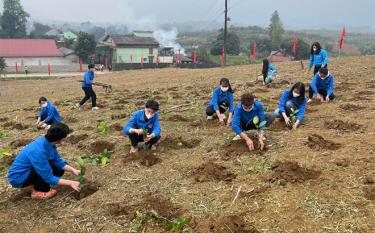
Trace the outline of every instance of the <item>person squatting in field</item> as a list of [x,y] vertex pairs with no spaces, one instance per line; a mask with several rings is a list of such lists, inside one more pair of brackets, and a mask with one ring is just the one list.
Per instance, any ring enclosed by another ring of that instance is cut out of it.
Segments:
[[51,189],[51,186],[69,186],[76,191],[80,191],[80,183],[77,181],[62,179],[65,170],[78,176],[80,171],[68,165],[66,161],[62,160],[56,148],[56,145],[61,144],[69,133],[69,127],[62,123],[58,123],[51,126],[46,135],[38,137],[38,138],[23,148],[16,157],[12,165],[11,166],[7,176],[9,183],[16,188],[23,188],[28,191],[31,191],[31,198],[45,199],[53,196],[57,193],[57,189]]
[[264,110],[263,105],[260,101],[255,100],[254,96],[250,93],[246,93],[241,96],[241,101],[235,108],[233,120],[231,125],[233,130],[236,134],[235,140],[244,139],[250,151],[254,150],[254,143],[247,134],[246,131],[255,129],[258,130],[258,138],[259,142],[260,150],[263,150],[265,145],[264,142],[266,139],[264,130],[271,124],[274,119],[273,114],[265,114]]
[[96,106],[96,94],[94,91],[92,86],[94,82],[95,70],[95,65],[93,64],[89,64],[88,66],[88,70],[84,75],[84,79],[82,83],[81,84],[82,90],[84,91],[85,95],[83,99],[78,103],[76,105],[77,108],[80,108],[85,102],[91,98],[92,104],[92,110],[96,110],[100,109]]
[[277,69],[274,65],[270,63],[268,59],[265,59],[263,60],[262,73],[258,76],[263,75],[263,84],[265,85],[271,83],[276,79]]
[[37,116],[37,121],[35,124],[37,127],[44,128],[48,129],[52,124],[56,124],[61,122],[61,117],[55,105],[54,105],[50,102],[44,97],[40,97],[39,100],[40,110]]
[[159,141],[161,132],[158,113],[159,109],[159,103],[154,100],[148,100],[145,105],[145,108],[133,113],[130,119],[123,129],[124,134],[128,136],[131,142],[131,148],[130,153],[138,153],[138,144],[145,141],[145,148],[147,149],[156,150],[156,146],[155,144]]
[[216,87],[212,93],[212,97],[206,109],[207,119],[208,120],[212,120],[214,116],[215,113],[220,123],[224,124],[225,122],[224,121],[226,117],[225,112],[229,111],[227,123],[227,127],[229,127],[232,121],[233,114],[234,110],[234,106],[233,91],[230,84],[229,80],[226,78],[222,78],[220,81],[220,86]]
[[297,129],[304,117],[306,105],[305,88],[305,84],[298,82],[293,85],[291,89],[288,89],[283,92],[280,98],[278,107],[275,111],[275,117],[279,118],[284,121],[287,126],[292,128]]
[[314,42],[311,47],[311,52],[309,62],[309,72],[314,65],[314,75],[318,72],[320,68],[327,68],[328,64],[329,58],[328,54],[326,50],[322,49],[320,43],[316,42]]
[[335,96],[333,92],[334,90],[334,76],[330,74],[327,68],[321,68],[317,74],[314,77],[310,85],[309,90],[309,98],[308,103],[312,102],[313,97],[315,94],[315,96],[318,101],[325,102],[330,102],[330,101],[335,99]]

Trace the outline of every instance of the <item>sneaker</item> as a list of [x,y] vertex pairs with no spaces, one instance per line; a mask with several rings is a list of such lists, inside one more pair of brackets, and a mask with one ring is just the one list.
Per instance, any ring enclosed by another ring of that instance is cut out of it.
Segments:
[[33,192],[34,190],[34,186],[32,185],[31,185],[21,188],[25,191],[29,192]]
[[225,120],[226,119],[226,115],[225,114],[221,114],[222,118]]
[[240,135],[236,135],[232,140],[234,141],[241,140],[241,136]]
[[36,191],[34,190],[31,195],[32,198],[37,199],[47,199],[52,197],[56,195],[57,194],[57,190],[56,189],[52,189],[48,192],[42,192]]
[[207,120],[213,120],[213,116],[207,116]]
[[138,147],[134,147],[132,145],[129,153],[132,154],[139,152],[138,151]]
[[152,151],[154,151],[158,148],[154,145],[152,145],[151,148]]
[[74,105],[76,106],[75,107],[78,109],[80,109],[81,105],[78,103]]
[[97,107],[92,107],[92,109],[93,111],[98,110],[100,109]]
[[310,103],[314,100],[310,99],[306,102],[309,103]]

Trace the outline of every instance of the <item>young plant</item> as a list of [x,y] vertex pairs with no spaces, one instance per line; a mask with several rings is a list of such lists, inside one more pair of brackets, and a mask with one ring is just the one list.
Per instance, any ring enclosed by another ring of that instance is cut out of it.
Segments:
[[100,121],[97,125],[97,129],[100,134],[105,135],[109,133],[110,129],[108,125],[105,121]]
[[173,231],[171,232],[177,231],[179,232],[183,230],[186,225],[190,224],[191,220],[190,218],[178,218],[174,220],[169,222],[166,227],[167,232],[168,231]]
[[76,164],[80,170],[80,175],[78,176],[78,180],[82,186],[84,184],[85,180],[84,176],[85,174],[86,169],[84,160],[80,157],[81,158],[77,159]]
[[142,227],[144,224],[146,220],[146,214],[144,214],[140,212],[136,211],[136,216],[132,221],[130,224],[130,227],[129,232],[132,233],[136,233],[140,232]]
[[101,165],[104,166],[108,164],[109,162],[110,157],[112,153],[112,151],[110,151],[107,149],[106,149],[99,155],[98,159]]
[[0,131],[0,139],[3,138],[5,138],[9,136],[8,133],[4,132],[5,131]]
[[291,113],[289,117],[290,117],[291,122],[291,126],[293,126],[297,120],[297,115],[299,111],[298,109],[294,110],[294,108],[291,108]]
[[6,157],[11,157],[12,155],[12,153],[11,153],[9,148],[2,148],[0,151],[0,159],[2,159]]
[[258,131],[260,131],[261,128],[266,125],[267,122],[265,121],[261,121],[261,123],[258,116],[255,116],[253,119],[253,123]]

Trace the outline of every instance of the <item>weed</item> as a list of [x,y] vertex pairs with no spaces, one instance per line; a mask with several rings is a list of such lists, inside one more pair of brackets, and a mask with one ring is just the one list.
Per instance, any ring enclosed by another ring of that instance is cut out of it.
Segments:
[[271,169],[271,164],[265,159],[258,159],[257,161],[250,166],[247,170],[248,172],[258,174],[256,173],[261,173]]
[[11,153],[9,148],[2,148],[0,151],[0,159],[2,159],[6,157],[11,157],[12,155],[12,153]]
[[169,222],[166,227],[166,230],[169,231],[179,231],[183,230],[186,225],[190,224],[191,220],[190,218],[178,218],[174,220]]
[[130,227],[129,232],[132,233],[136,233],[140,232],[140,231],[142,227],[145,222],[146,218],[146,214],[144,214],[140,212],[137,211],[136,213],[136,217],[134,218],[130,224]]
[[97,129],[99,133],[103,135],[107,135],[109,133],[110,129],[108,125],[105,121],[100,121],[97,125]]
[[5,138],[9,136],[10,135],[6,132],[2,131],[0,131],[0,139],[3,138]]
[[85,183],[85,179],[84,177],[86,169],[84,160],[80,157],[81,158],[77,159],[76,164],[79,168],[80,170],[80,175],[78,177],[78,181],[80,182],[81,186]]

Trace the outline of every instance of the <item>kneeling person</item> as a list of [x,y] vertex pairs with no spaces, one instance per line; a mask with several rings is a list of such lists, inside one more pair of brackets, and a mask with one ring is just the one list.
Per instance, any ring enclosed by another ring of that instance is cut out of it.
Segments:
[[328,102],[332,100],[334,100],[335,96],[333,93],[334,89],[334,76],[330,74],[329,73],[327,68],[320,68],[319,72],[315,75],[310,85],[309,90],[309,98],[308,103],[312,102],[312,99],[315,93],[317,100],[319,100],[322,102]]
[[65,171],[69,171],[78,176],[80,174],[80,170],[75,169],[62,160],[56,148],[56,145],[60,144],[69,133],[69,129],[67,125],[60,123],[51,126],[46,135],[38,138],[23,149],[20,152],[11,166],[7,176],[10,184],[16,188],[24,188],[27,190],[32,192],[31,197],[34,198],[44,199],[54,196],[57,192],[57,190],[51,188],[51,186],[69,186],[76,191],[80,191],[80,183],[77,181],[61,179]]
[[161,128],[160,130],[159,118],[158,114],[159,106],[158,102],[149,99],[146,103],[145,108],[133,113],[130,120],[124,127],[123,131],[125,135],[129,136],[131,143],[131,148],[130,153],[134,153],[138,152],[138,146],[139,142],[146,142],[145,144],[147,149],[155,150],[156,148],[155,144],[157,143],[160,138]]
[[52,124],[56,124],[61,122],[61,117],[55,105],[54,105],[50,102],[44,97],[40,97],[39,102],[39,104],[41,108],[39,113],[38,114],[37,119],[36,126],[42,128],[46,128],[48,129]]
[[[247,130],[255,129],[259,130],[259,137],[260,149],[263,150],[264,148],[264,142],[266,139],[264,131],[267,126],[271,124],[273,119],[270,115],[265,116],[263,105],[260,101],[255,100],[253,95],[249,93],[246,93],[241,96],[241,102],[236,106],[232,123],[232,128],[236,135],[245,140],[248,147],[250,151],[255,150],[253,142],[246,133]],[[254,122],[254,120],[257,116],[258,121],[257,126]],[[261,122],[266,122],[265,124]]]

